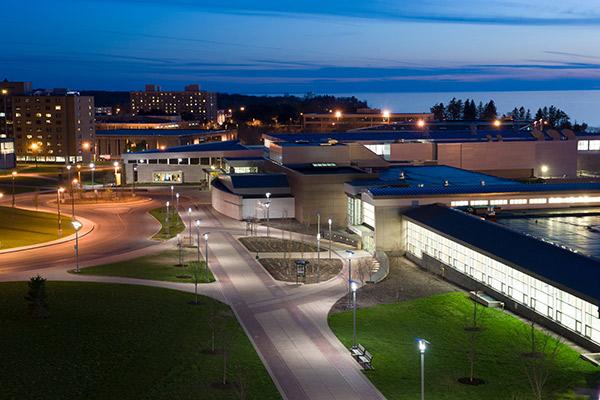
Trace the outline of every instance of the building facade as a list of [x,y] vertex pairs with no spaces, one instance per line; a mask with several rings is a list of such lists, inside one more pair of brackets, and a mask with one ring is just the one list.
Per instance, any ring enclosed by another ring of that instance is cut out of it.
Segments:
[[333,110],[329,113],[307,113],[302,116],[302,130],[306,132],[336,132],[370,127],[397,123],[420,122],[418,121],[427,122],[433,120],[433,114],[429,113],[392,113],[375,109],[367,109],[365,110],[360,110],[356,113],[345,113]]
[[30,161],[59,162],[64,163],[85,162],[93,160],[95,152],[95,129],[94,98],[89,96],[80,96],[77,92],[55,91],[48,92],[37,92],[30,95],[13,96],[12,101],[13,125],[13,133],[15,141],[15,148],[18,161]]
[[145,91],[130,92],[131,111],[135,115],[146,112],[160,111],[170,115],[175,114],[179,115],[184,114],[189,114],[193,116],[197,119],[213,122],[217,122],[217,100],[216,93],[211,92],[201,91],[199,85],[190,85],[186,86],[184,91],[161,91],[160,87],[155,85],[146,85]]
[[13,137],[13,97],[19,95],[24,95],[31,92],[31,82],[10,82],[5,80],[0,82],[0,137]]

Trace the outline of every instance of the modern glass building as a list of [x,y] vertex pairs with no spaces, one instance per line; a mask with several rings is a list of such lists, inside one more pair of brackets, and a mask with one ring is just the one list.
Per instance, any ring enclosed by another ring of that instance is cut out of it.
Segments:
[[471,290],[481,290],[505,302],[507,307],[554,328],[562,334],[587,347],[600,347],[600,262],[559,246],[542,241],[472,215],[440,205],[428,205],[407,210],[403,215],[405,248],[408,257],[423,267]]

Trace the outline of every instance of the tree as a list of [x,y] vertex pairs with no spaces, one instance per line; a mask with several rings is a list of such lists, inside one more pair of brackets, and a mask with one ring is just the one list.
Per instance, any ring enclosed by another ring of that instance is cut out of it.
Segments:
[[28,303],[28,310],[30,315],[36,318],[47,318],[49,315],[47,300],[47,296],[45,284],[47,280],[38,275],[36,277],[32,277],[28,283],[28,291],[25,297]]
[[191,274],[194,281],[194,294],[195,298],[194,300],[194,304],[198,305],[198,289],[197,291],[199,281],[201,278],[202,269],[201,267],[201,263],[200,263],[196,261],[193,261],[189,263],[189,267],[190,273]]
[[496,106],[493,100],[491,100],[484,106],[482,116],[481,114],[479,118],[483,120],[493,120],[497,118],[497,111]]
[[482,120],[484,112],[484,107],[482,102],[480,101],[477,107],[477,118]]
[[483,329],[483,325],[484,311],[481,305],[477,302],[473,300],[473,310],[470,323],[465,329],[468,335],[469,341],[468,340],[469,350],[468,354],[469,368],[468,384],[475,384],[481,381],[475,377],[475,367],[478,355],[478,343],[479,335]]
[[452,98],[447,107],[447,118],[451,120],[460,120],[463,113],[463,105],[462,100],[454,98]]
[[475,104],[474,100],[471,100],[467,99],[464,104],[463,115],[463,119],[469,121],[476,120],[477,118],[477,108]]
[[436,104],[430,108],[430,110],[433,115],[435,120],[439,121],[443,121],[445,119],[446,111],[444,104],[440,102],[439,104]]

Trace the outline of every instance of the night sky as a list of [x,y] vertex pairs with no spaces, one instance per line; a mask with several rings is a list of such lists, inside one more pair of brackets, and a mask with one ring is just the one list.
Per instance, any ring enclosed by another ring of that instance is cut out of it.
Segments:
[[235,0],[155,0],[110,1],[74,0],[39,1],[3,0],[0,66],[0,78],[34,81],[34,87],[67,87],[75,89],[134,89],[150,82],[160,84],[165,88],[180,88],[186,83],[199,82],[205,89],[231,92],[262,93],[424,91],[600,89],[600,2],[580,0],[549,1],[545,0],[441,0],[397,1]]

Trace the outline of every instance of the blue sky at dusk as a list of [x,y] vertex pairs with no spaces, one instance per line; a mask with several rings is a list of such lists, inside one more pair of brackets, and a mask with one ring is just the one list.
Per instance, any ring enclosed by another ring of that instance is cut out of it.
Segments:
[[139,89],[146,83],[157,83],[166,88],[181,88],[183,84],[197,82],[209,90],[252,93],[442,91],[600,89],[600,3],[574,0],[548,1],[493,0],[347,1],[234,0],[110,1],[77,0],[33,1],[5,0],[2,8],[11,18],[5,19],[1,35],[0,78],[33,81],[35,87],[67,87],[77,89]]

